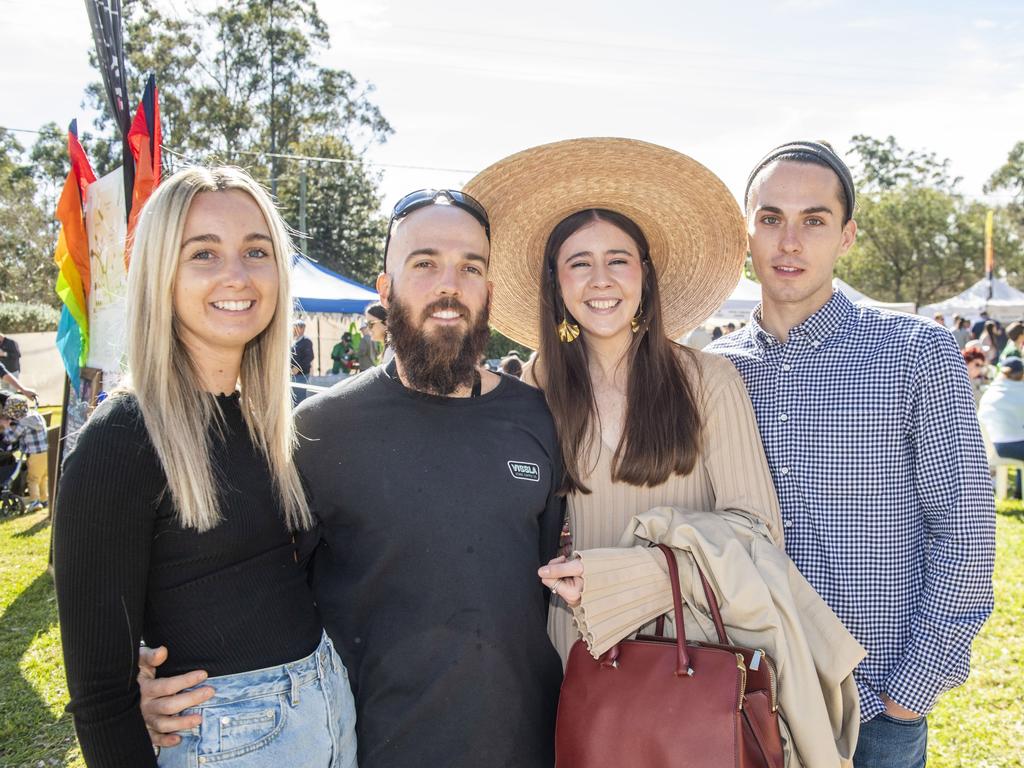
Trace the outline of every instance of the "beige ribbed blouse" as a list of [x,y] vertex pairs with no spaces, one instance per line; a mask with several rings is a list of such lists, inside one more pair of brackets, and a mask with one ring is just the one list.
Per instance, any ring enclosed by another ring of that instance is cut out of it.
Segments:
[[[574,550],[633,545],[632,539],[622,537],[632,517],[656,507],[670,506],[683,510],[715,511],[740,510],[766,522],[774,541],[781,546],[783,540],[778,503],[751,404],[742,378],[726,358],[697,351],[692,355],[680,354],[686,373],[697,380],[697,391],[704,421],[703,449],[694,470],[687,476],[674,475],[658,487],[641,487],[611,481],[611,464],[614,447],[601,443],[591,461],[593,469],[583,482],[591,489],[590,495],[574,494],[568,498],[568,514]],[[579,636],[572,619],[572,613],[560,598],[553,594],[548,623],[549,635],[565,664],[571,646]],[[524,371],[524,381],[533,382]]]

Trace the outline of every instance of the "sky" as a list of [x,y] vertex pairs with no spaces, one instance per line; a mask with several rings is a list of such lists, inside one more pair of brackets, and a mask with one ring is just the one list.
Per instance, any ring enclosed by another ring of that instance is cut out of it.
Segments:
[[[386,144],[366,150],[381,176],[382,209],[388,209],[403,193],[425,187],[459,187],[479,170],[509,154],[541,143],[582,136],[622,136],[658,143],[686,153],[714,171],[739,198],[749,169],[772,147],[792,139],[827,139],[844,152],[852,135],[894,136],[902,146],[948,157],[966,195],[983,198],[982,186],[1016,143],[1024,139],[1024,6],[1017,0],[961,2],[798,0],[711,2],[632,0],[518,0],[514,3],[322,0],[318,7],[331,32],[332,48],[321,53],[322,64],[347,70],[374,89],[371,96],[396,131]],[[82,0],[0,0],[0,127],[33,129],[49,121],[91,120],[81,103],[84,85],[96,78],[86,60],[92,41]],[[166,13],[183,16],[210,0],[157,0]],[[1006,202],[1007,194],[987,196],[992,203]],[[35,137],[19,133],[25,144]]]

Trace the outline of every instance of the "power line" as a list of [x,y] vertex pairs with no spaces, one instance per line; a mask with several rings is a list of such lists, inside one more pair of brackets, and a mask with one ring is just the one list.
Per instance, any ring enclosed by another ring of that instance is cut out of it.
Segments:
[[[274,158],[303,162],[316,162],[334,164],[365,165],[377,168],[424,171],[465,174],[477,174],[477,169],[453,168],[390,163],[382,163],[364,159],[355,159],[308,155],[300,155],[247,150],[226,150],[224,154],[235,154],[255,157]],[[201,165],[206,161],[163,144],[161,149],[192,164]],[[1014,200],[1018,196],[1014,193],[1007,191],[997,191],[978,195],[981,199]],[[0,126],[0,130],[37,134],[42,135],[41,131]],[[109,142],[117,139],[101,139]]]
[[[259,157],[311,162],[317,162],[352,165],[366,165],[378,168],[382,168],[468,174],[476,174],[479,169],[452,168],[392,163],[383,163],[365,159],[344,158],[308,155],[300,155],[270,152],[232,149],[223,151],[225,155],[235,154]],[[185,154],[163,143],[161,149],[192,163],[201,164],[202,160]],[[0,130],[44,135],[42,131],[29,129],[24,129],[0,126]],[[95,137],[108,142],[118,140],[99,137]]]
[[[307,155],[298,155],[282,153],[273,153],[262,151],[240,150],[225,150],[224,155],[237,154],[258,157],[283,159],[304,162],[319,162],[350,165],[367,165],[380,168],[442,172],[469,174],[475,174],[478,170],[470,169],[435,167],[406,164],[382,163],[368,160]],[[163,144],[164,149],[176,155],[186,159],[190,159],[180,152]]]

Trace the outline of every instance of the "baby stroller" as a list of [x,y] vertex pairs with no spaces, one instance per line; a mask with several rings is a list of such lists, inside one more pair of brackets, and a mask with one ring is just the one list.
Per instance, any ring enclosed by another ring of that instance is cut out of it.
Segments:
[[3,445],[0,448],[0,517],[6,518],[23,514],[27,511],[24,498],[27,487],[26,458],[21,452],[17,450],[17,446]]

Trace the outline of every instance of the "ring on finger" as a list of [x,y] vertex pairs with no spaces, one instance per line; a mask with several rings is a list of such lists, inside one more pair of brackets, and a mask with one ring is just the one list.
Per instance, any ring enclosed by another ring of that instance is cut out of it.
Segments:
[[553,594],[559,595],[558,589],[561,582],[561,578],[555,580],[550,589]]

